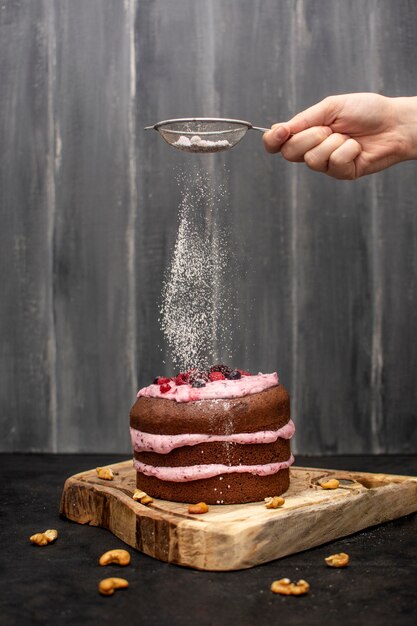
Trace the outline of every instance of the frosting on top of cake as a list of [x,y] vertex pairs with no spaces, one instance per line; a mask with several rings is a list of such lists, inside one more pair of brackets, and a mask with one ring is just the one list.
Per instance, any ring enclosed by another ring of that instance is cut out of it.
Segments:
[[174,400],[177,402],[186,402],[202,400],[225,399],[237,398],[261,392],[271,387],[278,385],[278,374],[275,372],[268,374],[260,373],[256,375],[248,376],[243,376],[239,379],[235,380],[216,380],[212,382],[207,382],[206,386],[202,387],[193,387],[189,384],[176,385],[175,381],[170,381],[170,389],[166,392],[161,392],[160,384],[152,384],[139,390],[137,397],[141,396]]

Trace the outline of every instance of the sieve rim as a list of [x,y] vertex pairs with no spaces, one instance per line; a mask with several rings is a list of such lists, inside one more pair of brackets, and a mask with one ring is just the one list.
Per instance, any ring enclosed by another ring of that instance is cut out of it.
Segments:
[[[152,128],[156,130],[163,125],[174,123],[195,122],[219,122],[245,126],[249,129],[253,127],[252,123],[248,122],[249,121],[227,118],[221,118],[199,117],[192,118],[179,118],[164,120],[159,122],[148,128]],[[205,131],[208,132],[214,132],[212,131]]]

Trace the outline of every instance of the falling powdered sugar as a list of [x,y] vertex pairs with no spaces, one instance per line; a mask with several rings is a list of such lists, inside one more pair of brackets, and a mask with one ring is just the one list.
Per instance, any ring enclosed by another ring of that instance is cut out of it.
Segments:
[[224,208],[226,193],[225,185],[214,184],[207,173],[195,169],[192,174],[179,177],[178,182],[183,188],[180,207],[178,232],[171,262],[167,270],[163,286],[159,320],[173,364],[183,371],[192,367],[206,367],[214,362],[232,359],[233,333],[238,330],[236,292],[233,283],[237,273],[236,264],[231,251],[230,235],[227,228],[220,226],[219,212]]

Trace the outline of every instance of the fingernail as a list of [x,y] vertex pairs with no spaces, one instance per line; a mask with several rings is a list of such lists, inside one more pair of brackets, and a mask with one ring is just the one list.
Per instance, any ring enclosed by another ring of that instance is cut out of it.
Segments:
[[274,138],[280,142],[283,142],[288,136],[288,131],[284,126],[280,126],[274,130]]

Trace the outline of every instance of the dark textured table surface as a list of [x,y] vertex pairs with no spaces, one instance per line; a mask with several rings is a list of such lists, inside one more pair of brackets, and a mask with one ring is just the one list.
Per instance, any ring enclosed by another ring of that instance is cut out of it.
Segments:
[[[104,571],[96,562],[103,551],[125,545],[106,530],[72,523],[59,517],[58,509],[60,496],[65,479],[78,472],[125,459],[111,455],[42,455],[4,454],[0,456],[1,478],[0,500],[1,530],[1,560],[2,588],[0,596],[0,624],[128,624],[205,626],[242,625],[354,624],[399,626],[417,623],[417,514],[398,519],[317,548],[247,570],[222,573],[199,572],[159,562],[131,549],[132,563],[126,570],[111,566]],[[417,457],[380,456],[306,457],[297,456],[297,465],[417,475]],[[311,586],[309,595],[301,597],[284,597],[272,594],[269,589],[272,581],[283,577],[308,580]],[[127,577],[130,587],[110,597],[101,597],[97,590],[98,580],[111,575]],[[48,528],[56,528],[60,534],[57,542],[42,549],[31,545],[27,537]],[[333,570],[324,566],[323,557],[341,551],[349,553],[352,562],[347,569]]]

